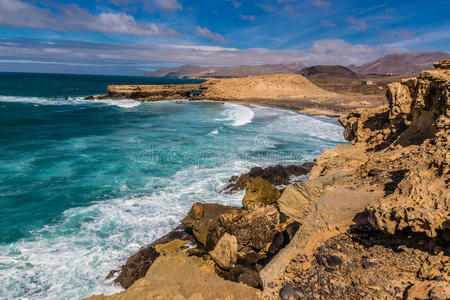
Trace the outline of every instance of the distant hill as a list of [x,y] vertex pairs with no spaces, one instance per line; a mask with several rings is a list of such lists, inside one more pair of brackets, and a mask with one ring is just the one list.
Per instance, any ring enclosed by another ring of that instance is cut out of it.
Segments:
[[450,59],[450,54],[441,51],[439,52],[421,52],[401,54],[395,54],[386,56],[353,69],[355,72],[363,74],[390,74],[397,75],[418,73],[427,69],[434,69],[433,64],[434,62],[445,59]]
[[292,63],[290,64],[277,64],[255,65],[245,65],[225,67],[204,67],[192,65],[184,65],[174,68],[164,68],[153,72],[149,72],[142,74],[145,76],[161,77],[184,78],[230,78],[254,76],[265,75],[279,74],[283,73],[292,74],[296,73],[305,67],[302,63]]
[[332,77],[347,78],[356,79],[360,77],[359,75],[348,68],[338,65],[322,65],[309,67],[303,69],[297,73],[308,78],[325,78]]

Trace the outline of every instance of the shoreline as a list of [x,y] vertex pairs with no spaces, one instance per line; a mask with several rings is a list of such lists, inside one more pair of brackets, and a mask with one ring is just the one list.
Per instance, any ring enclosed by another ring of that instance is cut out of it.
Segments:
[[[220,298],[226,295],[246,295],[245,299],[282,299],[323,298],[327,299],[360,298],[446,299],[450,297],[450,221],[449,192],[450,188],[448,106],[449,70],[450,60],[436,64],[436,71],[425,71],[416,78],[389,85],[387,97],[390,104],[373,108],[361,108],[338,119],[345,129],[344,137],[351,142],[325,151],[315,159],[307,181],[287,185],[281,192],[274,187],[278,175],[288,171],[289,166],[268,171],[263,169],[229,179],[233,184],[245,180],[246,191],[241,208],[212,204],[195,203],[182,222],[187,234],[197,242],[197,248],[184,248],[189,240],[177,239],[151,246],[159,254],[146,271],[140,273],[139,280],[132,284],[122,293],[111,296],[94,296],[90,299],[118,299],[143,296],[181,297],[188,298],[194,294],[200,299]],[[137,263],[144,255],[138,252],[131,258],[131,270],[135,270]],[[193,273],[191,280],[186,281],[183,271]],[[153,284],[161,277],[165,278],[159,285]]]

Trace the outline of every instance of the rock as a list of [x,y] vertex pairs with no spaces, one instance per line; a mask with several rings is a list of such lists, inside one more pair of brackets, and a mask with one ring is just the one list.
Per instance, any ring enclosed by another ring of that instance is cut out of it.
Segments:
[[155,248],[160,244],[165,244],[171,242],[169,241],[177,240],[182,243],[195,242],[195,238],[191,234],[187,233],[184,226],[180,225],[171,232],[150,244],[142,248],[136,253],[131,256],[121,268],[119,276],[113,281],[125,288],[129,288],[134,282],[143,277],[144,277],[148,270],[155,260],[160,254]]
[[301,224],[306,216],[308,215],[316,204],[320,197],[323,191],[323,180],[307,180],[309,181],[293,184],[288,186],[283,192],[283,193],[277,201],[281,212],[292,218]]
[[231,193],[243,190],[247,187],[247,183],[251,180],[249,179],[260,177],[266,180],[275,186],[286,185],[290,183],[292,177],[297,177],[303,175],[307,175],[311,169],[314,164],[309,162],[298,165],[293,165],[283,166],[279,165],[265,168],[257,167],[252,168],[248,173],[238,176],[234,176],[230,178],[229,183],[224,187],[223,191]]
[[159,244],[155,246],[155,250],[160,254],[165,254],[163,255],[170,253],[174,253],[180,250],[180,248],[181,248],[187,245],[190,242],[181,240],[175,239],[177,240],[174,240],[164,244]]
[[247,208],[252,204],[259,204],[268,205],[272,204],[277,201],[280,196],[280,191],[276,188],[269,182],[260,177],[255,178],[251,178],[248,183],[246,193],[242,201],[244,207]]
[[202,299],[206,300],[211,299],[262,299],[260,291],[243,284],[224,280],[215,273],[213,263],[196,257],[189,257],[182,253],[163,255],[156,259],[144,278],[136,282],[125,291],[111,296],[105,296],[103,295],[90,297],[89,300],[124,299]]
[[280,290],[279,295],[281,300],[295,300],[303,298],[304,296],[302,292],[300,290],[293,287],[292,284],[287,284]]
[[334,267],[342,265],[343,261],[341,258],[335,255],[331,255],[327,257],[327,264],[332,267]]
[[186,217],[182,221],[182,222],[186,228],[191,228],[198,242],[205,246],[206,250],[212,250],[217,242],[221,236],[215,235],[213,240],[211,240],[213,233],[218,225],[217,223],[220,216],[225,213],[238,213],[242,211],[242,209],[216,204],[205,204],[197,202],[192,207],[190,211]]
[[225,233],[219,241],[215,247],[213,251],[209,252],[214,261],[222,268],[227,269],[231,269],[237,261],[237,256],[238,246],[236,237],[227,233]]
[[220,277],[224,278],[224,279],[236,282],[240,282],[252,287],[256,288],[260,288],[260,279],[258,271],[257,271],[251,267],[238,264],[236,264],[232,269],[228,270],[220,269],[216,269],[216,270]]
[[432,281],[422,281],[424,282],[419,282],[412,285],[407,291],[406,295],[405,300],[430,299],[450,299],[450,282]]

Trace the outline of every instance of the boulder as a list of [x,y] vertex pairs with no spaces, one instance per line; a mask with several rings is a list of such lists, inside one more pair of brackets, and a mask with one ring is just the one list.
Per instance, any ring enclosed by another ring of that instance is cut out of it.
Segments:
[[211,257],[216,263],[218,265],[222,268],[226,269],[230,269],[236,264],[237,260],[237,256],[238,246],[236,236],[225,233],[219,241],[215,247],[214,250],[210,252]]
[[276,188],[268,181],[260,177],[251,178],[247,184],[247,188],[246,193],[242,201],[244,207],[247,208],[252,204],[259,204],[268,205],[272,204],[277,201],[280,196],[280,191]]
[[196,202],[192,207],[188,214],[181,222],[188,228],[192,229],[194,235],[198,242],[202,244],[207,250],[213,249],[218,240],[221,236],[217,237],[217,234],[214,240],[211,240],[212,234],[216,229],[219,216],[225,213],[238,213],[242,211],[242,209],[234,207],[227,206],[216,204],[207,204]]
[[324,188],[322,180],[307,180],[309,181],[294,184],[290,185],[284,190],[282,195],[277,201],[281,212],[297,221],[297,222],[302,223],[305,218],[311,211],[314,207],[318,201],[323,192],[323,188]]

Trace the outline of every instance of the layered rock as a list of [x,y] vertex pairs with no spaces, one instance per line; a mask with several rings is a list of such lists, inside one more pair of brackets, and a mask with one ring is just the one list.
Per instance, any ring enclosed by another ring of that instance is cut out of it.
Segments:
[[[423,72],[420,76],[389,85],[387,93],[388,105],[372,109],[359,109],[340,119],[345,128],[345,137],[352,143],[325,151],[316,160],[308,181],[288,186],[277,202],[282,212],[295,219],[301,226],[291,243],[278,254],[260,273],[264,286],[264,295],[271,300],[288,293],[313,298],[340,299],[344,297],[389,298],[402,297],[406,299],[425,298],[448,299],[450,284],[446,274],[448,268],[450,232],[450,113],[449,108],[450,60],[436,64],[436,70]],[[352,247],[365,254],[360,259],[373,259],[362,263],[362,267],[354,265],[355,258],[350,259],[347,264],[346,256],[352,255]],[[358,234],[359,243],[352,242],[345,248],[345,238]],[[383,248],[373,248],[374,242],[385,247],[395,247],[393,252],[384,252]],[[319,249],[328,243],[330,247],[323,257]],[[399,247],[409,260],[401,258]],[[399,260],[396,264],[388,263],[390,259]],[[381,269],[371,265],[384,265]]]

